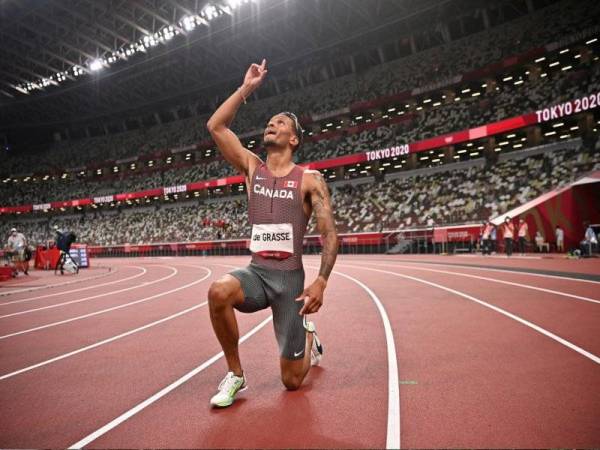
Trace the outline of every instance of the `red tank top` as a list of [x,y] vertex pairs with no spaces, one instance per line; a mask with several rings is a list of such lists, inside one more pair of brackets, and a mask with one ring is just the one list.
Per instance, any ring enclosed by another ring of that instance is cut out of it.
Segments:
[[252,257],[252,262],[258,265],[279,270],[292,270],[302,268],[302,253],[303,241],[309,217],[304,212],[301,191],[304,169],[296,164],[285,177],[275,177],[269,170],[266,164],[262,163],[256,169],[252,176],[249,197],[249,220],[252,227],[251,245]]

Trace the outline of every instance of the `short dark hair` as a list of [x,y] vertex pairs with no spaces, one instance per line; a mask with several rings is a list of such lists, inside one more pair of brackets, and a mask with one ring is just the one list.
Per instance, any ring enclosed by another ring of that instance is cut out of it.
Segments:
[[284,112],[280,113],[280,114],[284,115],[292,120],[295,134],[298,139],[299,143],[296,148],[295,150],[297,150],[301,146],[303,142],[303,138],[304,130],[301,126],[299,122],[298,118],[294,113],[290,112]]

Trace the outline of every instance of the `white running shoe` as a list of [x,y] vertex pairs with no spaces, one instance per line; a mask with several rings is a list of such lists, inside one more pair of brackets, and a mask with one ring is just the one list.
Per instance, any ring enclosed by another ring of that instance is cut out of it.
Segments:
[[313,340],[311,350],[311,366],[315,366],[319,365],[322,359],[323,355],[323,347],[318,336],[316,332],[316,328],[313,321],[306,321],[306,317],[305,315],[303,321],[305,329],[309,332],[313,334]]
[[247,385],[245,375],[237,376],[232,372],[228,372],[224,379],[220,382],[218,389],[219,392],[211,398],[210,403],[214,407],[219,407],[221,408],[230,406],[234,402],[236,394],[247,389]]

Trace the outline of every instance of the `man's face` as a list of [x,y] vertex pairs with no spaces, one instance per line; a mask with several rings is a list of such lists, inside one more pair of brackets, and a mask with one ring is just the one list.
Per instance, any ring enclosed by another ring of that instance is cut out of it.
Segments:
[[266,147],[270,146],[283,147],[288,145],[294,149],[298,144],[298,139],[294,130],[294,124],[291,118],[283,114],[277,114],[270,119],[264,132],[263,139],[263,145]]

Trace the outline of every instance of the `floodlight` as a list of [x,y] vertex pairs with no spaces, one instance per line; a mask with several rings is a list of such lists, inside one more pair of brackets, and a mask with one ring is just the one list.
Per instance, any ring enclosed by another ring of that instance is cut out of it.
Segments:
[[89,65],[90,70],[95,71],[102,69],[103,65],[103,61],[99,59],[95,59],[97,60],[92,61]]

